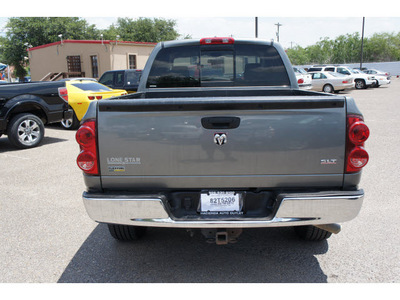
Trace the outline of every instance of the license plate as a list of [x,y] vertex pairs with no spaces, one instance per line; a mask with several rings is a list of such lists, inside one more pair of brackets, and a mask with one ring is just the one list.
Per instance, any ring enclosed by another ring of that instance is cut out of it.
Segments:
[[226,191],[209,191],[211,192],[201,194],[201,212],[240,212],[240,194],[238,193]]

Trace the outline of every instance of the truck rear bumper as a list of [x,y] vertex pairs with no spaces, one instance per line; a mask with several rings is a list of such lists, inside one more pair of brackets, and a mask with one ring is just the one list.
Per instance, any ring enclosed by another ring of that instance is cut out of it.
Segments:
[[181,228],[245,228],[312,225],[346,222],[354,218],[358,215],[362,205],[364,194],[363,189],[358,191],[338,192],[300,193],[287,193],[277,195],[274,210],[271,216],[264,218],[251,218],[243,216],[223,216],[213,217],[201,215],[197,217],[183,218],[174,218],[169,209],[165,196],[161,194],[149,195],[92,194],[85,192],[83,196],[84,204],[89,215],[93,220],[102,223],[109,223],[142,226]]

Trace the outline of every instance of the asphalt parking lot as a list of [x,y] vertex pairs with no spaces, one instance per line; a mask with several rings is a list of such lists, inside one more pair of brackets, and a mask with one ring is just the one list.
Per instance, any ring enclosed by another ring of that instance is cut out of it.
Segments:
[[300,241],[291,228],[246,229],[241,236],[238,243],[222,246],[207,244],[200,233],[191,237],[185,230],[151,228],[142,240],[134,243],[120,243],[111,238],[105,225],[95,223],[87,215],[81,199],[82,192],[85,188],[81,172],[74,163],[79,149],[74,139],[75,131],[67,131],[56,125],[47,126],[44,141],[40,147],[27,150],[15,150],[4,135],[0,139],[0,283],[115,282],[168,283],[192,282],[223,283],[252,282],[261,283],[383,283],[400,282],[400,207],[399,166],[400,148],[398,134],[400,130],[400,79],[392,77],[392,85],[368,90],[353,90],[344,94],[354,97],[371,131],[366,147],[370,155],[370,162],[364,170],[361,185],[366,194],[362,210],[357,218],[342,225],[342,232],[325,242],[315,243]]

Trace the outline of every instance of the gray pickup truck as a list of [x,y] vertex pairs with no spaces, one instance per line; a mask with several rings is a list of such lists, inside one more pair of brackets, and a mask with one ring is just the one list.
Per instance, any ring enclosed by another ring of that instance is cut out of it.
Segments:
[[76,136],[81,150],[76,162],[83,171],[87,189],[83,194],[83,201],[89,216],[95,221],[108,224],[111,235],[118,240],[134,240],[142,237],[148,227],[186,228],[192,233],[198,228],[208,241],[223,244],[236,241],[244,228],[292,226],[302,239],[319,241],[341,231],[339,223],[354,219],[360,211],[364,195],[363,190],[358,188],[362,168],[368,163],[368,154],[363,146],[370,133],[352,97],[299,90],[291,63],[280,45],[271,41],[224,38],[206,38],[199,40],[186,40],[159,43],[151,54],[143,71],[138,93],[102,101],[92,102]]

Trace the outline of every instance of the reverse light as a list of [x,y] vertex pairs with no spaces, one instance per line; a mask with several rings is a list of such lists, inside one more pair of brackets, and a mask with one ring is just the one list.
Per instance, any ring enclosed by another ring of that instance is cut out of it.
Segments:
[[363,167],[368,163],[369,157],[368,153],[367,152],[364,148],[360,147],[355,147],[350,153],[348,159],[349,164],[350,162],[351,167],[355,169],[359,169]]
[[202,38],[200,41],[200,45],[207,45],[224,44],[234,44],[234,39],[231,37],[214,37],[212,38]]
[[80,152],[77,158],[77,164],[79,168],[87,174],[94,175],[98,175],[98,160],[96,138],[96,134],[95,121],[90,120],[83,123],[76,133],[76,140],[80,146]]
[[346,173],[353,173],[358,172],[367,164],[369,160],[369,156],[367,152],[364,148],[364,143],[368,138],[370,133],[368,126],[364,122],[362,117],[358,115],[349,115],[347,118],[347,133],[346,156]]
[[96,160],[95,156],[91,153],[89,152],[83,151],[78,155],[77,162],[78,166],[84,171],[89,173],[95,168],[96,164]]
[[68,103],[68,92],[67,88],[63,87],[59,87],[58,89],[58,93],[61,99],[65,100],[64,101]]

